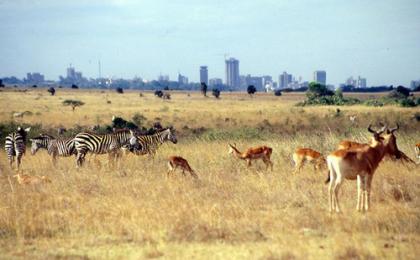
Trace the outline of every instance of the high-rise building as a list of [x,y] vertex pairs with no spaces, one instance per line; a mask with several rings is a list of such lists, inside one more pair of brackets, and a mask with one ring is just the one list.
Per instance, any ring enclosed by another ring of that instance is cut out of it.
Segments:
[[326,71],[315,71],[314,74],[314,81],[321,84],[326,85]]
[[27,75],[26,82],[29,83],[35,84],[39,84],[45,81],[44,75],[43,75],[39,73],[35,72],[36,73],[27,73]]
[[366,88],[367,86],[366,82],[366,78],[361,78],[359,75],[357,82],[357,88]]
[[283,72],[283,73],[279,75],[279,88],[287,88],[290,82],[291,83],[292,81],[292,74],[288,74],[287,72]]
[[188,77],[184,76],[185,75],[178,74],[178,81],[179,85],[184,85],[188,84]]
[[249,74],[245,77],[246,86],[253,85],[256,87],[257,91],[261,91],[264,90],[263,87],[263,78],[261,77],[254,76],[254,77]]
[[208,70],[207,66],[200,66],[200,83],[206,83],[204,84],[208,85]]
[[222,85],[223,84],[222,79],[218,78],[213,78],[209,79],[209,85],[212,86]]
[[239,69],[239,60],[238,60],[234,58],[229,58],[231,59],[225,60],[226,68],[225,70],[226,74],[226,85],[230,87],[235,89],[239,89],[240,88]]

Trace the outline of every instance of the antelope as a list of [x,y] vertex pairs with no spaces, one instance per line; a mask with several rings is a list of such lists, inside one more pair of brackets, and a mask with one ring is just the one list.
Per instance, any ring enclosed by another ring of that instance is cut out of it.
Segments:
[[32,176],[24,174],[19,174],[21,173],[12,176],[15,178],[16,178],[18,183],[22,185],[34,185],[42,183],[51,183],[51,181],[48,177],[44,176]]
[[417,143],[415,147],[415,150],[417,159],[419,159],[420,161],[420,143]]
[[328,191],[329,195],[329,208],[330,212],[334,211],[340,212],[338,193],[344,179],[354,180],[357,179],[358,192],[357,199],[357,205],[356,209],[359,211],[368,211],[369,207],[371,184],[375,171],[383,158],[386,154],[398,157],[399,153],[394,132],[400,127],[389,129],[385,126],[379,131],[375,131],[371,129],[371,125],[368,126],[368,131],[373,134],[372,140],[369,145],[357,150],[346,150],[344,149],[333,152],[327,157],[327,163],[329,171],[329,175],[326,181],[329,185]]
[[298,148],[293,154],[293,159],[295,166],[294,174],[301,170],[302,167],[304,166],[305,162],[312,163],[315,171],[320,169],[324,167],[326,167],[326,161],[323,155],[320,153],[312,149],[308,148]]
[[[352,141],[346,140],[344,140],[340,142],[338,146],[338,150],[347,149],[353,150],[362,149],[369,146],[369,144],[367,143],[360,143]],[[416,163],[403,152],[399,150],[398,150],[396,154],[393,159],[393,160],[397,159],[402,161],[402,163],[406,162],[414,164]]]
[[247,166],[250,167],[252,163],[250,162],[253,160],[262,159],[266,166],[266,171],[270,165],[271,169],[272,171],[273,169],[273,164],[270,159],[272,152],[272,148],[266,146],[262,146],[251,148],[250,148],[245,152],[240,152],[236,147],[236,145],[228,144],[229,146],[229,154],[234,154],[237,158],[248,161],[247,162]]
[[177,167],[181,168],[182,169],[182,173],[185,177],[185,171],[188,171],[192,177],[197,178],[198,178],[197,174],[195,172],[190,166],[187,160],[179,156],[170,156],[168,162],[168,167],[169,169],[167,173],[168,178],[170,173],[175,171]]

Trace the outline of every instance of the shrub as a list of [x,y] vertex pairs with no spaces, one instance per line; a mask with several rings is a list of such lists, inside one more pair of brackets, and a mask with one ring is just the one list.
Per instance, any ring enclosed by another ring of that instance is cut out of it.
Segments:
[[116,87],[116,92],[120,94],[123,94],[124,92],[123,88],[119,87],[117,89]]
[[206,98],[207,94],[207,88],[208,88],[205,82],[201,82],[201,91],[202,93]]
[[32,88],[37,88],[37,85],[32,85]]
[[417,106],[416,102],[412,99],[407,98],[399,100],[399,105],[402,107],[415,107]]
[[154,93],[154,95],[160,98],[162,98],[163,94],[164,93],[160,90],[156,90]]
[[73,84],[71,86],[72,89],[78,89],[79,87],[77,85]]
[[0,88],[4,88],[5,86],[3,83],[3,81],[4,80],[0,79]]
[[55,95],[55,91],[54,87],[50,87],[47,91],[53,96]]
[[274,92],[274,95],[277,96],[281,96],[282,94],[280,89],[276,89]]
[[220,96],[220,90],[216,88],[213,88],[212,90],[212,94],[217,100]]
[[252,98],[252,95],[256,93],[257,91],[256,87],[253,85],[249,85],[247,88],[247,92]]

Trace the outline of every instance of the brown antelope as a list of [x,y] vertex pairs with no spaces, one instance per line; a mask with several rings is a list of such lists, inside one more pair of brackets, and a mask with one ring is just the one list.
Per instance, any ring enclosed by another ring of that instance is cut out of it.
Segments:
[[366,147],[356,150],[338,150],[332,153],[327,157],[327,161],[329,172],[329,176],[326,183],[330,182],[328,191],[329,193],[329,198],[330,212],[334,211],[340,212],[338,197],[338,193],[341,185],[344,179],[354,180],[357,179],[358,192],[357,201],[357,210],[359,211],[363,210],[367,211],[369,208],[370,192],[372,179],[376,169],[383,158],[386,154],[398,157],[399,155],[396,139],[394,133],[399,127],[388,129],[385,133],[386,127],[385,125],[380,131],[373,131],[370,124],[367,130],[373,134],[371,143]]
[[419,159],[420,161],[420,143],[417,143],[415,147],[415,150],[417,159]]
[[296,173],[301,170],[302,167],[304,166],[305,162],[312,163],[315,171],[320,169],[324,167],[326,167],[326,161],[323,155],[320,153],[312,149],[308,148],[298,148],[293,154],[293,160],[295,164],[295,169],[294,173]]
[[185,177],[185,171],[188,171],[192,177],[197,178],[198,178],[197,174],[195,172],[190,166],[187,160],[179,156],[170,156],[168,162],[168,167],[169,169],[167,173],[168,178],[170,173],[175,171],[178,167],[182,169],[182,173]]
[[16,178],[18,183],[22,185],[34,185],[42,183],[51,183],[51,181],[48,177],[44,176],[32,176],[24,174],[20,174],[20,173],[15,175],[12,177]]
[[272,152],[272,148],[265,146],[261,146],[253,148],[249,148],[246,152],[240,152],[236,147],[236,145],[228,144],[229,146],[229,154],[235,154],[237,158],[248,161],[247,162],[247,166],[250,167],[251,165],[251,161],[253,160],[262,159],[266,166],[266,171],[270,165],[271,169],[272,171],[273,169],[273,164],[270,159]]
[[[353,150],[362,149],[367,147],[370,145],[367,143],[360,143],[352,141],[346,140],[344,140],[340,142],[338,146],[338,150],[347,149]],[[397,155],[393,156],[392,160],[394,160],[396,159],[401,161],[402,163],[407,162],[413,164],[415,164],[416,163],[403,152],[399,150],[398,149]]]

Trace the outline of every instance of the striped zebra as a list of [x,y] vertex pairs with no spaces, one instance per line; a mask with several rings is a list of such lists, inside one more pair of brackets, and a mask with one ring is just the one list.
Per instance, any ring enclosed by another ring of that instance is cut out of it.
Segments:
[[155,134],[149,135],[142,135],[136,136],[137,142],[133,142],[128,146],[123,147],[127,149],[137,155],[143,155],[148,154],[154,156],[156,152],[160,145],[167,141],[170,141],[175,144],[177,143],[177,140],[174,129],[171,127],[163,130]]
[[76,152],[73,138],[61,138],[57,139],[50,135],[44,134],[39,135],[41,136],[30,139],[32,143],[31,148],[31,154],[34,156],[39,149],[46,149],[48,153],[52,158],[53,163],[56,164],[57,156],[67,157],[72,155],[76,155]]
[[77,166],[82,166],[85,159],[86,154],[90,152],[94,154],[103,154],[108,153],[110,163],[119,158],[120,156],[120,148],[124,145],[130,144],[135,145],[136,140],[134,132],[131,130],[119,130],[111,134],[104,134],[82,133],[77,134],[74,139],[75,144],[75,148],[77,152]]
[[11,168],[13,168],[12,163],[13,165],[14,157],[16,157],[16,165],[18,170],[20,167],[22,157],[25,153],[26,149],[26,138],[27,134],[30,130],[30,127],[25,129],[18,127],[17,131],[9,134],[6,138],[5,141],[5,148],[6,152],[9,162]]

